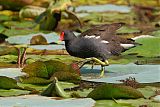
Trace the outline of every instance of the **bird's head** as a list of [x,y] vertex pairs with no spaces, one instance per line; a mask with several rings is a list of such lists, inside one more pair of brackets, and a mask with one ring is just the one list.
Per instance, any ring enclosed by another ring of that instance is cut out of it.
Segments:
[[61,32],[59,40],[62,41],[68,41],[74,39],[76,37],[72,31],[66,30]]

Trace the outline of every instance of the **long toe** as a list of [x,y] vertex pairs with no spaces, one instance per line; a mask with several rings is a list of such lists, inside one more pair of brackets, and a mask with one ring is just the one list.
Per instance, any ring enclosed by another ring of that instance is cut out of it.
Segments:
[[100,70],[101,74],[100,72],[100,78],[104,77],[105,67],[103,66],[101,66],[101,72]]

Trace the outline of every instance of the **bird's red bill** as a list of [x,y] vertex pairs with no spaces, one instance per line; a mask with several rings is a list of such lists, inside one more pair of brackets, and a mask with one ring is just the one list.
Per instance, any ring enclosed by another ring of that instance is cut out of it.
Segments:
[[63,41],[64,39],[64,32],[61,32],[60,36],[60,40]]

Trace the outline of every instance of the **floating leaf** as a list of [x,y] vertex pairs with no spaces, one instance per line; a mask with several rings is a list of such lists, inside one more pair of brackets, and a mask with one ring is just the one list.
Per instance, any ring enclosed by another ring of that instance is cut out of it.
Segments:
[[53,80],[54,77],[57,77],[59,79],[57,80],[70,82],[76,83],[80,81],[81,79],[79,75],[75,73],[69,72],[65,72],[61,71],[59,72],[55,72],[50,79]]
[[46,66],[42,61],[37,61],[33,63],[26,66],[22,69],[22,73],[23,72],[27,73],[30,77],[37,77],[48,78],[49,77],[48,74]]
[[48,44],[46,38],[41,35],[35,35],[35,37],[34,35],[30,41],[30,44],[33,45],[47,45]]
[[44,12],[46,9],[42,7],[34,6],[28,6],[24,7],[20,10],[19,15],[20,18],[34,18]]
[[0,89],[0,96],[3,97],[16,96],[29,94],[31,92],[26,90],[12,89],[8,90],[2,89]]
[[160,30],[159,30],[152,32],[151,36],[152,35],[158,37],[160,37]]
[[11,78],[4,76],[0,76],[0,89],[23,89],[17,85],[17,81]]
[[[112,100],[97,100],[95,106],[96,107],[136,107],[134,106],[133,106],[129,103],[118,103]],[[117,100],[116,99],[116,101],[117,101]]]
[[141,38],[136,40],[136,42],[143,44],[141,45],[136,47],[126,51],[126,52],[123,53],[123,55],[126,55],[136,53],[137,55],[135,56],[140,56],[151,57],[155,57],[160,56],[160,46],[159,48],[160,44],[160,38],[156,37],[154,38]]
[[125,34],[128,33],[138,33],[142,32],[138,29],[136,28],[126,27],[128,26],[125,26],[121,27],[121,28],[117,30],[117,33]]
[[41,93],[41,95],[48,96],[59,96],[60,97],[67,98],[71,97],[69,93],[68,95],[61,86],[59,82],[56,77],[55,77],[53,81],[46,90]]
[[36,84],[43,85],[48,84],[52,82],[51,80],[43,79],[45,78],[33,77],[20,77],[20,81],[25,84]]
[[66,72],[64,71],[69,70],[67,68],[67,64],[64,63],[56,60],[49,60],[44,62],[46,66],[47,70],[49,76],[52,76],[53,73],[61,71]]
[[53,97],[57,96],[55,88],[55,83],[51,83],[41,94],[42,96],[46,96],[51,97],[52,96]]
[[111,84],[105,84],[103,85],[102,85],[98,87],[91,92],[89,93],[87,97],[92,98],[96,100],[105,99],[114,99],[112,98],[117,99],[122,99],[120,98],[124,99],[122,98],[126,99],[130,99],[134,98],[132,99],[139,98],[143,98],[145,97],[141,94],[142,93],[133,88],[128,86],[117,85]]
[[[57,60],[49,60],[44,62],[46,66],[48,74],[50,75],[48,76],[53,76],[51,75],[57,72],[71,72],[77,74],[78,74],[79,70],[78,72],[79,69],[75,67],[73,67],[77,65],[72,64],[68,65],[67,64]],[[78,64],[77,66],[78,67]]]

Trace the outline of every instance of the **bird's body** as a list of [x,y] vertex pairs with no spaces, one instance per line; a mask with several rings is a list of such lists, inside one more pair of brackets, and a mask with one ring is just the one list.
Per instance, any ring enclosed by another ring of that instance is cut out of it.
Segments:
[[70,55],[82,58],[86,58],[95,57],[103,60],[104,61],[108,58],[110,57],[111,53],[107,48],[105,43],[101,43],[101,40],[99,39],[92,38],[78,37],[74,37],[76,38],[71,39],[73,40],[65,41],[65,46],[67,51]]
[[105,75],[104,74],[104,66],[108,65],[109,64],[107,59],[112,55],[118,55],[122,53],[125,49],[122,44],[130,44],[134,46],[135,41],[128,39],[122,38],[115,35],[115,31],[120,28],[123,24],[121,23],[117,23],[109,25],[107,24],[103,25],[94,27],[82,33],[78,36],[75,36],[73,32],[68,30],[63,31],[61,34],[60,39],[64,41],[65,41],[65,46],[68,53],[72,56],[83,58],[89,58],[101,64],[102,68],[101,76]]

